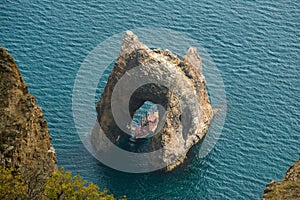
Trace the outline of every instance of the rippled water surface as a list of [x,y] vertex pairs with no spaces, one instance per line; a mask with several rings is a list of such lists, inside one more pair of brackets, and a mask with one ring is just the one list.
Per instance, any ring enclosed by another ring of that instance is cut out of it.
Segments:
[[[289,165],[300,156],[300,135],[299,131],[300,105],[300,6],[299,0],[257,1],[221,1],[214,0],[204,3],[196,0],[184,1],[127,1],[115,0],[110,2],[96,1],[37,1],[33,0],[15,1],[4,0],[0,4],[0,45],[6,47],[15,58],[28,85],[31,93],[37,96],[38,102],[43,109],[53,138],[53,143],[58,155],[59,166],[63,166],[74,173],[80,173],[85,179],[97,183],[103,188],[108,188],[117,196],[125,194],[132,199],[259,199],[266,184],[272,179],[281,179]],[[86,151],[76,132],[72,115],[72,90],[77,72],[81,63],[90,51],[100,43],[112,35],[127,30],[141,27],[152,28],[166,28],[186,34],[200,43],[212,57],[222,76],[225,86],[228,105],[226,122],[219,140],[211,153],[203,159],[198,158],[197,147],[190,152],[186,163],[172,173],[128,174],[115,171],[103,166]]]

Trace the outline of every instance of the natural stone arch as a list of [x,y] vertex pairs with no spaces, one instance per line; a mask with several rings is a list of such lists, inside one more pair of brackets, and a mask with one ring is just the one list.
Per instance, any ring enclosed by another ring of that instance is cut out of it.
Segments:
[[[183,161],[189,149],[196,143],[205,136],[213,115],[212,108],[206,90],[206,85],[202,70],[201,60],[195,48],[189,49],[186,56],[181,60],[175,55],[168,50],[163,50],[157,49],[151,50],[138,40],[137,36],[130,32],[126,32],[121,49],[120,54],[110,75],[106,86],[100,100],[97,105],[98,121],[103,131],[113,144],[117,142],[123,137],[127,137],[123,130],[127,122],[126,120],[117,125],[113,113],[114,105],[122,105],[118,110],[119,114],[124,114],[125,116],[128,111],[131,118],[136,110],[147,100],[160,105],[167,111],[164,116],[165,120],[159,119],[164,122],[163,127],[159,133],[155,134],[151,141],[149,151],[153,151],[164,147],[164,155],[160,158],[160,162],[167,163],[167,170],[171,170]],[[123,88],[118,91],[118,97],[112,100],[113,93],[122,79],[127,76],[130,80],[122,83]],[[147,78],[151,79],[150,84],[144,84],[132,91],[129,90],[137,81],[142,81]],[[97,149],[97,132],[92,133],[92,143]],[[131,91],[130,101],[126,102],[126,98],[122,97]],[[182,123],[187,125],[185,130],[182,126]],[[176,158],[176,162],[171,162],[173,158]],[[165,83],[160,85],[159,83]]]

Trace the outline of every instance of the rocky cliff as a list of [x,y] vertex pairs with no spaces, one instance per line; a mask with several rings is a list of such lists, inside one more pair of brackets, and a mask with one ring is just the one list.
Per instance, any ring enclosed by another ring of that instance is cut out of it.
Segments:
[[55,151],[51,144],[51,139],[48,128],[47,123],[44,118],[42,109],[37,104],[35,96],[28,93],[28,89],[13,58],[4,48],[0,47],[0,165],[19,169],[23,178],[27,184],[29,196],[33,199],[39,198],[39,193],[41,188],[45,182],[46,177],[50,175],[53,171],[57,169],[56,162],[56,156]]
[[286,175],[281,182],[275,181],[270,182],[267,186],[264,191],[264,194],[262,198],[263,200],[274,199],[283,200],[281,199],[294,200],[299,200],[300,198],[300,158],[287,170]]
[[[154,158],[153,165],[164,163],[166,170],[171,170],[183,162],[187,153],[191,147],[202,139],[207,131],[213,116],[213,112],[206,89],[206,82],[202,72],[202,62],[196,48],[191,48],[187,51],[187,55],[180,59],[169,50],[151,49],[139,41],[138,37],[131,32],[127,30],[122,44],[119,57],[116,61],[108,80],[107,84],[100,100],[97,105],[98,120],[103,131],[112,143],[118,143],[122,138],[127,137],[126,127],[130,122],[135,112],[147,101],[160,105],[159,116],[159,125],[149,145],[149,153],[163,148],[163,150],[159,157]],[[98,132],[92,132],[92,143],[99,154],[103,150],[99,146],[101,137]],[[125,117],[127,113],[127,109],[129,117]],[[117,95],[112,91],[116,91]]]

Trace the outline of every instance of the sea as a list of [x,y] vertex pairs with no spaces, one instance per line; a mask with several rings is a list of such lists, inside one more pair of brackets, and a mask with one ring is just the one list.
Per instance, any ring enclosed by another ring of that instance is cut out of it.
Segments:
[[[131,0],[93,1],[47,0],[2,0],[0,4],[0,45],[6,47],[14,58],[29,88],[29,92],[37,97],[38,103],[42,108],[49,127],[53,145],[56,150],[59,167],[63,167],[75,174],[79,173],[84,179],[98,184],[101,189],[106,188],[118,198],[125,194],[129,200],[176,200],[187,199],[191,200],[204,199],[259,199],[262,195],[266,184],[274,179],[279,180],[283,178],[288,167],[299,158],[300,152],[300,1],[296,0],[242,0],[229,1],[213,0],[209,1],[187,0],[157,0],[147,1]],[[226,118],[218,139],[210,152],[205,156],[199,156],[200,144],[191,149],[184,164],[172,172],[126,173],[107,167],[92,156],[82,143],[76,129],[72,111],[72,96],[76,77],[82,63],[90,52],[103,42],[115,35],[140,28],[149,29],[167,29],[187,36],[201,45],[211,57],[223,81],[226,95]]]

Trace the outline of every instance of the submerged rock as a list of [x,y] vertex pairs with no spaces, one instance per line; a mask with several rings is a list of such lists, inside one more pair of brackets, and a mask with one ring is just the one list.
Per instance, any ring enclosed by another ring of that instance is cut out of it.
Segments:
[[4,48],[0,47],[0,165],[15,168],[20,170],[22,176],[28,187],[28,192],[31,199],[40,199],[40,191],[45,182],[47,177],[52,174],[53,171],[57,169],[56,162],[57,164],[55,151],[51,144],[51,139],[46,121],[44,118],[42,109],[37,104],[35,96],[28,93],[28,89],[13,58]]
[[[191,48],[187,51],[187,55],[180,59],[169,50],[154,49],[152,50],[138,40],[138,37],[131,32],[127,30],[122,44],[119,57],[116,61],[110,75],[104,91],[96,107],[98,115],[98,121],[103,131],[109,140],[115,144],[129,136],[126,127],[131,121],[134,114],[147,100],[159,106],[159,125],[150,142],[148,148],[150,152],[163,149],[160,155],[155,158],[151,157],[151,162],[154,166],[164,164],[165,170],[170,171],[183,162],[189,149],[195,144],[204,138],[213,117],[213,110],[206,89],[206,82],[202,72],[202,62],[196,48]],[[99,146],[101,138],[99,131],[92,131],[92,143],[98,154],[104,153],[103,147]]]

